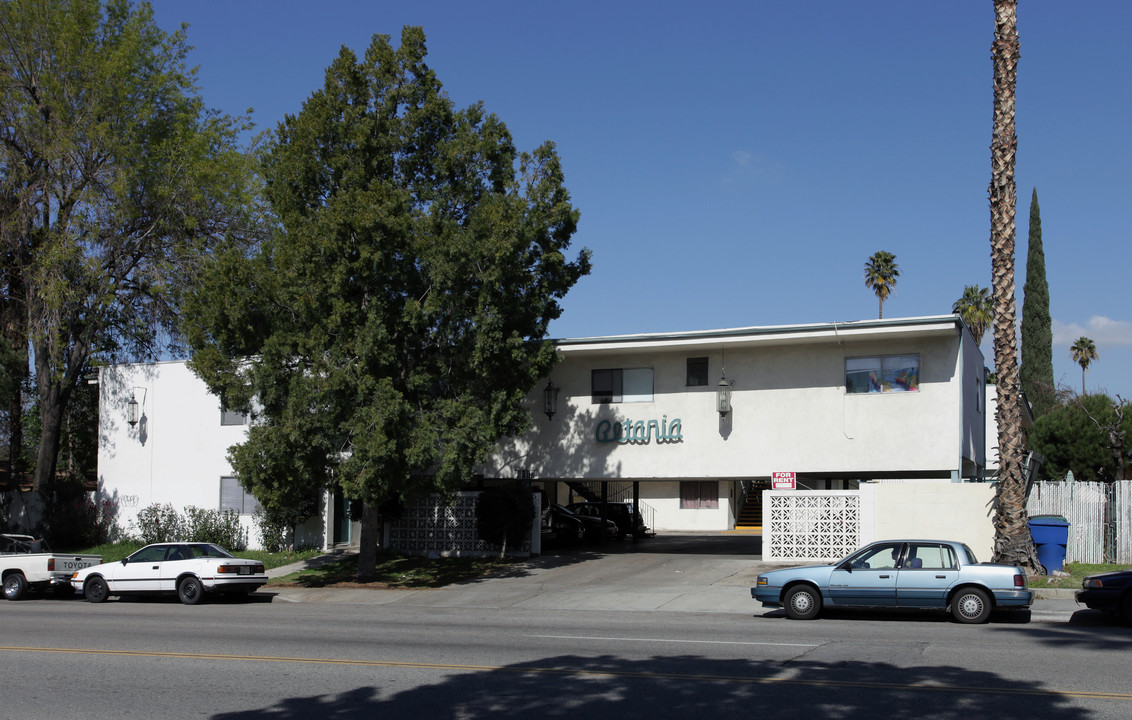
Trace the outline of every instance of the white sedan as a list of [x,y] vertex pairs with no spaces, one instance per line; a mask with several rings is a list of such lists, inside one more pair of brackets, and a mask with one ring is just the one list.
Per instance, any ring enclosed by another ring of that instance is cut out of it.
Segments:
[[264,566],[260,561],[236,558],[219,546],[209,543],[179,542],[147,545],[121,561],[92,566],[74,573],[71,578],[71,586],[91,603],[100,603],[112,595],[177,594],[182,603],[192,605],[200,602],[205,593],[249,594],[268,582]]

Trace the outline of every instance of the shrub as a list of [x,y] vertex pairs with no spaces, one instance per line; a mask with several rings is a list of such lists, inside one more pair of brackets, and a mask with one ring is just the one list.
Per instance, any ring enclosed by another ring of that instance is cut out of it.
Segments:
[[261,506],[255,511],[254,520],[259,530],[263,549],[269,552],[279,552],[291,549],[294,541],[293,531],[296,526],[309,518],[315,510],[307,505],[297,508],[269,509],[265,506]]
[[142,544],[147,544],[159,542],[169,542],[183,539],[186,534],[186,522],[176,510],[170,505],[155,504],[142,509],[138,514],[136,521],[140,540]]
[[185,539],[191,542],[205,542],[217,544],[231,551],[242,551],[247,548],[248,532],[240,524],[240,514],[233,510],[212,510],[189,506],[185,508],[187,517]]
[[116,508],[110,500],[95,501],[88,493],[80,490],[66,489],[44,496],[44,516],[37,529],[38,533],[47,540],[50,547],[58,549],[87,547],[115,541],[120,538],[121,532],[116,523]]
[[476,515],[479,537],[486,542],[501,547],[500,557],[504,556],[508,544],[519,545],[529,536],[535,515],[531,491],[521,483],[513,483],[508,485],[490,487],[481,492],[476,503]]

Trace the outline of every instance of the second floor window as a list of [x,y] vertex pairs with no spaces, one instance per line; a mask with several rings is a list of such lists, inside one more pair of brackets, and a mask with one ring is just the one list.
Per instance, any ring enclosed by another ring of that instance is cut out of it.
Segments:
[[592,402],[596,404],[631,402],[651,402],[653,398],[653,368],[617,368],[591,370],[591,392]]
[[846,393],[883,393],[919,391],[919,355],[913,354],[846,358]]

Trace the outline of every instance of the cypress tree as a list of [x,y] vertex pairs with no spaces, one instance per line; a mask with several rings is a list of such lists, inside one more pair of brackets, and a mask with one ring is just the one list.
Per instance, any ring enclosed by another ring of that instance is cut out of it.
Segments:
[[1052,329],[1041,226],[1040,211],[1036,189],[1034,187],[1030,211],[1028,247],[1021,326],[1021,360],[1020,377],[1023,390],[1030,402],[1036,418],[1040,417],[1055,407],[1054,380],[1052,360]]

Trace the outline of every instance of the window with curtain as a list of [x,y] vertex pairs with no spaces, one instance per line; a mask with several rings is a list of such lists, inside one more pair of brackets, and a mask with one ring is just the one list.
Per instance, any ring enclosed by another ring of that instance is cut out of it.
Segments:
[[913,354],[900,355],[846,358],[846,393],[860,393],[914,392],[919,390],[919,355]]
[[680,485],[681,509],[718,509],[718,481],[681,481]]

